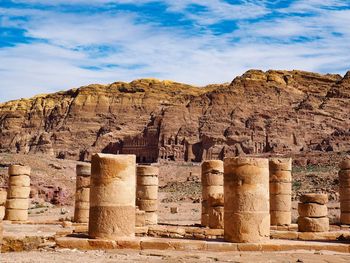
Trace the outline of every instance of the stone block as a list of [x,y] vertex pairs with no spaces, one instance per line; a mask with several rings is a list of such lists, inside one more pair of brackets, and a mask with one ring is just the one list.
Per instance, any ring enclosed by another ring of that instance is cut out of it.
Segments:
[[137,193],[136,195],[138,199],[142,199],[157,200],[158,198],[158,186],[156,185],[153,185],[149,186],[137,186]]
[[262,251],[262,244],[256,243],[248,243],[244,244],[241,243],[237,244],[238,250],[238,251],[251,252]]
[[272,172],[270,171],[269,181],[272,182],[278,182],[291,183],[292,179],[291,172],[289,171],[274,171]]
[[299,217],[298,220],[298,230],[301,232],[324,232],[329,231],[329,218],[327,217],[316,218],[304,217]]
[[91,164],[87,163],[83,163],[85,164],[77,164],[76,167],[76,175],[82,177],[90,177],[91,175]]
[[224,208],[223,206],[219,206],[217,207],[213,207],[209,208],[209,226],[210,228],[219,229],[223,229],[224,227]]
[[270,216],[269,212],[247,212],[233,213],[229,213],[225,211],[224,218],[224,240],[228,241],[240,243],[257,242],[265,241],[269,239],[270,231]]
[[29,199],[7,199],[6,204],[6,208],[9,209],[15,209],[24,210],[28,210],[29,206]]
[[298,232],[294,231],[271,231],[271,238],[276,239],[282,239],[293,240],[297,240],[298,238]]
[[21,165],[13,165],[9,166],[8,174],[11,176],[22,175],[30,175],[31,171],[31,168],[29,166]]
[[279,194],[290,195],[292,191],[292,187],[290,182],[270,182],[269,186],[270,194],[281,195]]
[[279,211],[290,212],[291,210],[291,195],[289,194],[281,195],[283,194],[276,195],[270,194],[270,211]]
[[119,249],[126,249],[141,250],[140,239],[137,238],[128,240],[127,239],[121,240],[116,240],[116,248]]
[[300,202],[303,203],[315,203],[323,205],[328,203],[328,195],[326,194],[322,194],[308,193],[310,194],[305,194],[300,197]]
[[326,205],[322,205],[315,203],[298,203],[298,212],[301,217],[326,217],[328,214],[328,210]]
[[148,225],[157,225],[158,223],[158,216],[156,212],[145,212],[145,224]]
[[6,209],[5,214],[5,218],[6,220],[15,221],[27,221],[28,219],[28,211],[27,209],[23,210],[15,209]]
[[224,193],[222,193],[224,192],[220,193],[209,195],[208,200],[208,206],[211,207],[224,206]]
[[137,185],[140,186],[158,186],[159,183],[158,176],[154,175],[146,176],[139,176],[138,174],[137,179]]
[[170,243],[165,240],[148,238],[144,240],[141,240],[140,244],[141,250],[165,250],[174,249],[170,244]]
[[307,240],[312,241],[316,240],[329,241],[335,241],[339,237],[339,233],[335,232],[299,232],[298,238],[301,240]]
[[290,225],[291,223],[291,212],[279,211],[270,211],[270,215],[271,225]]
[[18,175],[16,176],[10,176],[9,179],[9,185],[10,187],[14,186],[25,187],[29,187],[30,185],[30,177],[27,175]]
[[93,238],[112,239],[123,237],[133,237],[135,232],[135,206],[125,206],[105,207],[101,206],[99,207],[90,207],[89,222],[89,236]]
[[207,242],[207,249],[208,251],[221,252],[229,252],[238,251],[238,245],[234,243],[222,242]]
[[13,186],[15,187],[11,187],[8,189],[8,193],[7,197],[8,199],[21,198],[29,198],[30,191],[30,187],[17,187]]
[[158,210],[158,200],[153,200],[137,199],[136,201],[136,205],[140,208],[138,209],[149,212],[153,212]]
[[202,175],[202,181],[201,179],[202,186],[223,186],[223,173],[221,172],[219,173],[210,173]]
[[203,186],[202,189],[202,199],[204,200],[208,200],[210,196],[215,196],[219,194],[222,194],[224,190],[223,186],[219,186],[215,185],[217,186]]
[[145,211],[140,210],[136,210],[136,220],[135,225],[136,227],[140,227],[145,226],[146,222],[145,221]]
[[290,158],[273,158],[269,160],[269,170],[272,171],[291,171],[292,169],[292,159]]
[[90,250],[91,248],[91,246],[89,244],[89,239],[85,238],[69,237],[56,237],[55,240],[57,247],[71,249]]

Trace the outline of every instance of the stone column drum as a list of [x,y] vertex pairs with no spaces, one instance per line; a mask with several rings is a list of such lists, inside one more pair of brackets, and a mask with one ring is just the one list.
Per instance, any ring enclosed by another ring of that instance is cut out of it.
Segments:
[[89,219],[89,209],[90,205],[89,201],[90,197],[90,183],[91,169],[91,165],[89,164],[79,164],[77,165],[76,166],[76,182],[75,203],[74,218],[74,222],[81,223],[87,223]]
[[91,169],[90,198],[89,225],[89,237],[94,238],[115,239],[121,237],[134,237],[135,233],[135,203],[136,181],[136,155],[123,155],[103,154],[99,153],[92,156]]
[[327,216],[328,213],[327,208],[328,197],[327,194],[305,194],[300,197],[300,203],[298,203],[298,211],[299,215],[298,220],[298,232],[324,232],[329,231],[329,219]]
[[141,211],[145,211],[144,218],[145,216],[145,225],[156,225],[158,222],[158,217],[157,213],[158,207],[158,181],[159,169],[158,167],[143,165],[138,165],[136,169],[137,180],[136,195],[136,204]]
[[291,225],[291,205],[292,183],[291,185],[292,177],[291,173],[292,167],[292,158],[285,159],[275,158],[269,160],[269,177],[270,205],[270,209],[271,225]]
[[269,192],[269,168],[268,159],[236,157],[238,158],[224,158],[224,239],[227,241],[240,243],[251,242],[260,242],[268,240],[270,236]]
[[220,160],[209,160],[203,162],[201,168],[202,200],[201,225],[204,226],[208,226],[212,228],[223,228],[223,194],[224,190],[223,183],[223,162]]
[[9,176],[9,184],[7,196],[5,218],[6,220],[15,221],[27,221],[28,219],[29,198],[30,190],[30,175],[31,169],[29,166],[17,165],[11,165],[8,170]]
[[340,165],[339,178],[339,185],[340,205],[340,223],[349,225],[350,223],[350,157],[348,157],[342,161]]
[[6,202],[7,194],[6,190],[0,189],[0,252],[1,254],[1,249],[3,241],[3,224],[2,222],[5,215],[5,206]]

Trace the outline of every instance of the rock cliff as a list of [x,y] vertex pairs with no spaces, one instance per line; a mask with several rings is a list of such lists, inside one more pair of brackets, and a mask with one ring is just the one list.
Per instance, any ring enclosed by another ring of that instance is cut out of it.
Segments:
[[329,74],[324,75],[300,71],[268,71],[250,70],[241,76],[235,78],[230,84],[212,85],[201,88],[175,82],[150,79],[136,80],[130,83],[116,82],[109,85],[92,85],[57,93],[37,96],[30,99],[21,99],[0,104],[0,151],[19,153],[43,153],[62,158],[81,160],[88,160],[93,152],[124,153],[136,153],[139,162],[154,162],[158,160],[192,161],[246,154],[294,154],[320,151],[325,152],[350,152],[350,71],[344,76]]

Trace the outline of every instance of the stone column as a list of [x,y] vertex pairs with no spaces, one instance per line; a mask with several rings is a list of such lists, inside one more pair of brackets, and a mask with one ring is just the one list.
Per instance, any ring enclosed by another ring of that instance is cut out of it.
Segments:
[[29,198],[30,190],[30,173],[31,169],[29,166],[15,165],[11,165],[8,170],[9,176],[9,186],[7,196],[5,218],[6,220],[15,221],[27,221],[28,219]]
[[292,158],[283,159],[276,158],[269,160],[269,168],[270,188],[269,186],[270,194],[270,207],[271,225],[291,225],[291,203],[292,183],[291,185],[292,177],[291,173],[292,167]]
[[270,235],[269,193],[269,168],[268,159],[248,158],[239,157],[237,158],[225,158],[224,161],[224,237],[226,241],[241,243],[246,242],[260,242],[268,240]]
[[145,220],[145,225],[156,225],[158,222],[158,217],[157,213],[158,207],[158,181],[159,169],[158,167],[143,165],[138,165],[136,169],[137,180],[136,203],[140,210],[145,212],[144,216]]
[[212,228],[223,228],[223,194],[224,190],[223,183],[223,162],[220,160],[209,160],[207,161],[203,161],[201,168],[202,168],[201,176],[202,192],[202,201],[201,226],[208,226]]
[[77,164],[76,167],[76,182],[75,203],[74,218],[74,222],[83,223],[87,223],[89,219],[89,211],[90,203],[89,205],[90,193],[90,183],[91,169],[91,165],[89,164]]
[[329,219],[327,216],[328,213],[327,208],[328,197],[327,194],[305,194],[300,197],[300,203],[298,203],[298,211],[299,215],[298,220],[298,231],[303,232],[324,232],[329,231]]
[[135,233],[135,203],[136,181],[136,155],[123,155],[103,154],[99,153],[92,156],[91,169],[90,198],[89,225],[89,237],[94,238],[115,239],[121,237],[134,237]]
[[343,224],[350,224],[350,157],[348,157],[342,161],[340,165],[339,178],[339,185],[340,205],[340,222]]
[[6,190],[4,190],[0,189],[0,252],[1,254],[1,249],[3,241],[3,224],[2,222],[5,215],[5,206],[6,202],[7,194]]

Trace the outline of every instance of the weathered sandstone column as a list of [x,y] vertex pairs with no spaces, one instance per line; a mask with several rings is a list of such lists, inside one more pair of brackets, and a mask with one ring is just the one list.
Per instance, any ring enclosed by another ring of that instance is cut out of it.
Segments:
[[340,165],[339,178],[339,184],[340,204],[340,222],[343,224],[350,224],[350,157],[348,157],[342,161]]
[[133,237],[135,234],[135,203],[136,181],[136,155],[121,155],[103,154],[99,153],[92,156],[91,171],[90,196],[89,227],[89,237],[95,238],[115,239],[121,237]]
[[76,166],[76,184],[75,203],[74,218],[74,222],[83,223],[87,223],[89,219],[89,211],[90,187],[91,165],[89,164],[79,164],[77,165]]
[[301,232],[324,232],[329,231],[329,219],[327,216],[328,213],[327,208],[328,197],[327,194],[305,194],[300,197],[300,203],[298,203],[298,210],[299,214],[298,221],[298,230]]
[[225,158],[224,163],[224,239],[231,242],[261,242],[269,239],[270,233],[269,195],[269,168],[268,159],[237,157],[239,158]]
[[292,158],[285,159],[275,158],[269,160],[269,177],[270,185],[269,183],[270,197],[270,207],[271,225],[291,225],[291,199],[292,187],[291,183],[292,179],[291,173],[292,167]]
[[30,173],[31,169],[29,166],[17,165],[11,165],[8,170],[9,176],[9,184],[7,196],[5,218],[6,220],[15,221],[27,221],[28,219],[29,198],[30,190]]
[[202,185],[202,206],[201,221],[201,225],[205,226],[209,226],[211,228],[223,228],[223,200],[224,196],[223,194],[224,190],[223,183],[223,162],[220,160],[209,160],[202,163],[201,181]]
[[156,225],[158,222],[157,209],[158,211],[158,181],[159,169],[158,167],[143,165],[138,165],[136,169],[137,180],[136,203],[140,210],[145,212],[144,216],[146,225]]
[[4,190],[0,189],[0,252],[1,254],[1,249],[3,241],[3,224],[2,222],[5,215],[5,207],[7,195],[7,192]]

